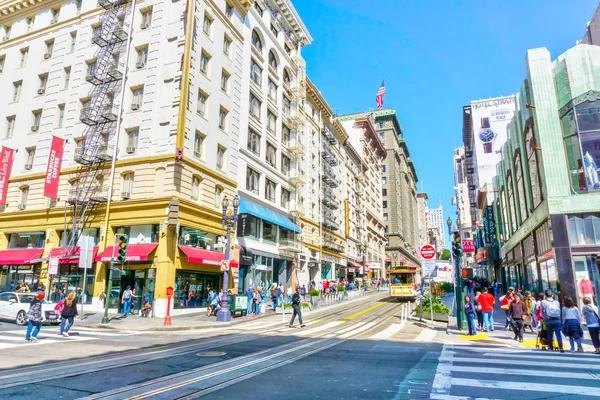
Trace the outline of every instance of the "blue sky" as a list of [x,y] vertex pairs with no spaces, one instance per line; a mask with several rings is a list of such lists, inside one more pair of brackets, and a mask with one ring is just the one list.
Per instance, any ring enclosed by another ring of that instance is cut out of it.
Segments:
[[525,74],[524,56],[528,48],[548,47],[553,59],[574,45],[581,37],[598,4],[598,0],[579,0],[572,2],[553,0],[522,1],[508,0],[434,0],[413,1],[405,0],[291,0],[314,39],[313,43],[303,49],[308,75],[321,91],[331,107],[341,115],[376,107],[375,96],[384,76],[387,90],[384,107],[396,108],[419,176],[418,190],[424,189],[429,195],[429,206],[437,207],[440,197],[447,216],[456,217],[450,202],[453,193],[452,150],[462,142],[462,106],[473,100],[511,94],[518,91]]

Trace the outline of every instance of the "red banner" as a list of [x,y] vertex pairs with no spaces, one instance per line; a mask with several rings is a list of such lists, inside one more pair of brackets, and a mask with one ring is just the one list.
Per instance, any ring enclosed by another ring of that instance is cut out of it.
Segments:
[[10,175],[13,160],[14,150],[6,147],[2,146],[0,153],[0,204],[5,205],[6,203],[7,192],[8,186],[8,182]]
[[472,240],[463,240],[462,243],[463,252],[466,253],[470,253],[475,252],[475,242]]
[[45,179],[44,190],[44,196],[51,198],[57,198],[59,177],[62,160],[63,152],[64,139],[54,136],[52,138],[48,160]]

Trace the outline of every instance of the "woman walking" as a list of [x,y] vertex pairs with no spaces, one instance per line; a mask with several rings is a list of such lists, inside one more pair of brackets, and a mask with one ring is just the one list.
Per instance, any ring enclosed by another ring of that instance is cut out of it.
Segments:
[[64,303],[64,307],[61,314],[60,335],[65,337],[69,337],[68,332],[72,326],[74,322],[74,317],[78,315],[77,308],[76,294],[75,291],[71,291],[67,297]]
[[479,305],[479,297],[481,294],[481,292],[477,291],[474,300],[476,306],[477,322],[477,329],[481,331],[482,329],[483,331],[483,316],[482,307],[480,303]]
[[467,294],[465,297],[465,313],[467,317],[468,325],[468,331],[469,331],[468,335],[473,336],[477,335],[477,327],[475,321],[475,316],[476,312],[474,303],[470,295]]
[[524,329],[528,327],[530,328],[531,332],[534,332],[533,325],[533,318],[534,304],[530,290],[525,292],[524,302],[527,312],[525,316],[523,317],[524,323]]
[[581,340],[583,336],[583,331],[581,327],[581,315],[578,309],[574,305],[573,299],[568,295],[564,300],[564,307],[562,308],[563,334],[569,337],[569,340],[571,348],[571,352],[575,351],[574,343],[577,343],[577,352],[584,352],[581,344]]
[[28,342],[33,342],[38,341],[37,336],[41,328],[42,322],[42,306],[41,302],[45,297],[44,293],[38,293],[35,297],[30,303],[30,307],[26,315],[28,323],[25,340]]
[[523,342],[524,324],[524,318],[527,314],[527,308],[525,304],[521,299],[521,294],[514,295],[514,301],[510,305],[508,312],[508,318],[512,325],[514,333],[514,340],[518,340],[519,342]]
[[595,354],[600,354],[600,318],[598,315],[598,308],[592,304],[591,298],[586,296],[583,299],[584,306],[582,308],[582,313],[586,321],[586,325],[592,341],[593,345],[595,349]]

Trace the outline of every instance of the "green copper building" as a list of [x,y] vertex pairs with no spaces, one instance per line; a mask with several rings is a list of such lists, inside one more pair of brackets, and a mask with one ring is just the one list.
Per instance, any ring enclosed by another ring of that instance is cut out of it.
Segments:
[[515,114],[508,126],[508,141],[502,148],[502,159],[497,165],[497,175],[494,179],[495,198],[493,210],[498,236],[503,244],[501,274],[504,287],[512,286],[539,292],[549,288],[559,292],[561,297],[570,296],[580,301],[585,296],[593,297],[597,304],[596,294],[600,291],[598,267],[600,263],[600,46],[579,44],[552,61],[547,48],[530,49],[526,56],[527,74],[517,98]]

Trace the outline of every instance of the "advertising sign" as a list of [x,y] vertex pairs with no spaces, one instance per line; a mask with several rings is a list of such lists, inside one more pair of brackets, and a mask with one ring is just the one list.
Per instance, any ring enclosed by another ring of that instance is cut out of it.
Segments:
[[8,182],[10,175],[13,160],[14,150],[6,147],[2,146],[0,153],[0,204],[5,206],[6,202],[7,192],[8,186]]
[[471,102],[471,112],[476,155],[479,183],[481,187],[486,183],[488,190],[487,195],[488,205],[493,200],[494,196],[492,189],[492,179],[496,174],[496,165],[501,159],[501,149],[503,145],[507,140],[507,126],[513,116],[515,107],[515,95],[503,97]]
[[488,205],[486,210],[486,214],[484,218],[484,232],[485,234],[484,239],[486,244],[491,244],[496,238],[495,222],[493,210],[493,206]]
[[64,139],[54,136],[52,138],[48,159],[44,187],[44,197],[57,198],[59,177],[63,153]]
[[48,271],[48,275],[56,275],[58,274],[59,258],[57,257],[51,257],[49,260]]
[[475,252],[475,242],[472,240],[463,240],[462,243],[463,252],[466,253],[471,253]]

